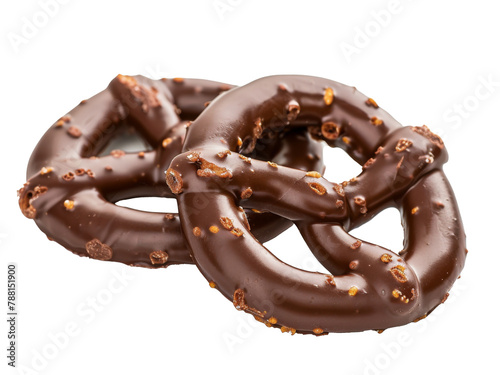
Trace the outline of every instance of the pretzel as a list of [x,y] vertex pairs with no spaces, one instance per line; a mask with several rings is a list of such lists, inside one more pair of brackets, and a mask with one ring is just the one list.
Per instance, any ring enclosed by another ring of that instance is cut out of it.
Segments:
[[[442,140],[425,126],[403,127],[374,101],[353,88],[326,79],[303,76],[273,76],[260,79],[217,98],[192,124],[183,146],[183,153],[174,158],[166,175],[167,184],[177,196],[181,224],[196,264],[211,286],[216,288],[240,310],[247,312],[268,326],[279,327],[282,332],[324,334],[331,332],[348,332],[384,329],[405,324],[423,318],[442,302],[463,268],[466,254],[464,233],[455,197],[442,169],[447,153]],[[306,128],[317,139],[323,139],[329,146],[342,148],[364,168],[360,175],[340,184],[329,182],[317,171],[306,172],[264,161],[248,160],[240,154],[250,152],[259,139],[298,128]],[[240,206],[260,211],[270,212],[294,221],[312,252],[331,274],[311,272],[295,268],[281,261],[259,243],[248,226]],[[398,253],[351,236],[348,231],[368,221],[384,209],[393,206],[401,212],[405,235],[404,248]],[[209,204],[200,211],[194,209],[198,194],[208,195]]]
[[[153,196],[160,197],[173,197],[165,183],[165,172],[173,157],[180,153],[183,140],[190,121],[202,112],[209,101],[233,86],[210,81],[191,79],[151,80],[140,76],[134,77],[118,75],[104,91],[85,101],[55,123],[46,133],[35,148],[28,165],[27,173],[28,181],[19,192],[19,205],[24,215],[32,219],[47,236],[76,254],[100,260],[110,260],[136,266],[155,268],[182,263],[193,263],[185,243],[177,214],[145,212],[118,206],[113,203],[127,198]],[[273,141],[253,156],[268,158],[299,168],[323,168],[322,147],[305,132],[300,130],[278,141]],[[292,222],[269,213],[264,216],[249,211],[248,220],[261,241],[267,241],[289,227]],[[114,141],[132,132],[140,133],[149,145],[149,150],[126,153],[120,149],[109,150]],[[203,196],[198,196],[196,204],[201,208],[208,203]],[[304,149],[304,153],[294,152],[298,148]]]

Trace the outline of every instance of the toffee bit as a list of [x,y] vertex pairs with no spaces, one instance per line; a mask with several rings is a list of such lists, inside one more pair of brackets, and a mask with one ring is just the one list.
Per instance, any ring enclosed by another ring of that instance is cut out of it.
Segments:
[[175,215],[170,213],[166,213],[168,214],[165,214],[164,218],[167,220],[173,220],[175,219]]
[[288,91],[288,89],[285,84],[279,84],[278,87],[279,90],[282,91]]
[[374,164],[376,159],[372,158],[370,158],[370,160],[369,158],[363,166],[363,169],[367,169],[369,167],[373,164]]
[[268,320],[269,323],[273,325],[276,324],[277,324],[277,318],[272,316],[272,318],[271,316]]
[[362,241],[358,240],[357,241],[350,245],[350,248],[354,250],[356,250],[360,248],[362,244]]
[[42,167],[40,171],[40,175],[44,175],[50,173],[54,170],[52,167]]
[[333,183],[333,188],[338,195],[342,197],[346,196],[345,195],[345,192],[341,184]]
[[92,178],[95,178],[95,175],[93,171],[89,169],[86,171],[86,173],[87,175]]
[[275,162],[269,161],[268,160],[268,165],[274,168],[278,168],[278,166]]
[[219,158],[223,159],[227,157],[229,155],[231,155],[231,151],[229,150],[223,150],[225,151],[218,152],[217,155]]
[[352,286],[348,291],[349,296],[355,296],[358,292],[358,288],[356,286]]
[[211,103],[211,101],[206,101],[204,104],[204,106],[205,108],[209,106]]
[[358,261],[354,260],[349,263],[349,267],[351,270],[355,270],[358,267],[359,263]]
[[413,208],[412,207],[411,214],[413,215],[415,214],[419,211],[419,207],[417,206]]
[[243,160],[245,162],[249,164],[251,164],[251,158],[249,158],[243,155],[239,154],[239,158]]
[[242,139],[240,138],[242,137],[237,137],[237,143],[238,147],[241,147],[243,143]]
[[404,272],[406,268],[400,265],[399,265],[390,269],[390,271],[393,276],[398,282],[403,283],[407,282],[409,280],[408,279]]
[[375,100],[371,98],[368,98],[365,102],[366,105],[369,106],[370,106],[376,109],[379,108],[379,107]]
[[71,117],[68,115],[62,117],[56,122],[55,126],[57,127],[61,127],[67,123],[71,121]]
[[175,170],[171,168],[169,168],[166,173],[166,180],[167,184],[171,190],[173,194],[180,194],[183,190],[183,181],[180,173]]
[[152,264],[155,265],[160,264],[158,265],[162,265],[166,263],[168,259],[168,253],[164,251],[158,250],[159,251],[154,251],[149,254],[150,259]]
[[323,329],[319,328],[315,328],[314,327],[313,332],[315,335],[319,335],[323,334],[324,330],[323,332]]
[[188,153],[186,157],[187,158],[189,162],[194,163],[198,161],[200,157],[200,153],[198,152],[193,151],[189,153]]
[[74,171],[76,176],[81,176],[85,174],[86,173],[85,169],[81,168],[79,168]]
[[103,168],[107,171],[112,171],[113,170],[111,166],[108,165]]
[[307,177],[320,178],[321,178],[321,174],[319,172],[315,171],[308,171],[306,174]]
[[334,281],[334,276],[332,275],[326,275],[326,279],[325,282],[330,285],[335,286],[336,286],[335,279]]
[[138,153],[138,158],[139,158],[143,159],[145,156],[145,152],[142,151]]
[[237,237],[239,237],[243,236],[244,232],[241,229],[237,228],[232,228],[230,232]]
[[450,294],[448,293],[446,293],[441,301],[441,304],[443,304],[448,298]]
[[403,138],[401,138],[395,147],[395,151],[397,152],[401,152],[412,146],[413,142],[407,139]]
[[337,199],[335,204],[337,208],[342,208],[344,205],[344,201],[339,199]]
[[341,127],[337,124],[333,122],[326,122],[322,124],[321,129],[321,133],[324,138],[328,140],[334,140],[338,138],[341,132]]
[[239,289],[236,289],[233,295],[233,303],[234,307],[238,310],[244,310],[248,309],[248,306],[245,301],[245,297],[244,292],[242,289],[238,288]]
[[103,243],[97,239],[94,239],[88,242],[87,242],[85,246],[86,250],[90,257],[94,259],[106,261],[111,259],[113,255],[113,252],[111,247]]
[[392,255],[386,253],[382,255],[380,259],[381,259],[382,262],[387,263],[391,262],[392,260]]
[[201,229],[198,227],[194,227],[192,231],[193,233],[196,237],[200,237],[201,235]]
[[439,209],[443,209],[445,206],[442,202],[438,201],[436,201],[435,203],[434,201],[434,206]]
[[73,200],[65,200],[63,204],[66,209],[67,210],[69,211],[73,209],[75,205],[75,204]]
[[317,194],[320,195],[324,195],[327,191],[327,189],[322,185],[318,183],[312,182],[314,183],[308,183],[309,187]]
[[78,138],[82,136],[82,133],[80,129],[76,126],[70,126],[67,130],[67,132],[70,136],[74,138]]
[[351,143],[351,139],[349,137],[345,136],[343,137],[342,138],[342,142],[346,144],[346,145],[350,145]]
[[210,288],[216,288],[217,285],[216,284],[214,281],[210,281],[209,284]]
[[172,143],[173,139],[169,137],[165,138],[162,142],[162,147],[164,148],[168,147],[168,145]]
[[182,83],[184,82],[184,78],[179,77],[176,77],[172,78],[172,81],[176,83]]
[[119,158],[125,155],[126,154],[123,150],[115,149],[110,152],[110,155],[115,158]]
[[380,119],[374,116],[370,118],[370,120],[371,124],[375,126],[379,126],[383,124],[384,123],[383,120]]
[[361,197],[362,196],[358,196],[354,198],[354,202],[355,204],[360,206],[364,206],[366,205],[366,201],[365,198]]
[[221,217],[220,220],[220,222],[224,228],[228,230],[232,230],[234,226],[233,227],[233,222],[230,218],[226,217]]
[[392,292],[392,296],[395,298],[399,298],[402,294],[402,292],[396,289],[395,288]]
[[381,153],[381,152],[384,148],[381,146],[380,145],[376,151],[375,150],[375,155],[377,155]]
[[324,96],[323,97],[324,103],[328,106],[332,104],[334,99],[334,92],[332,88],[331,87],[327,87],[324,92]]
[[441,149],[444,147],[444,143],[442,139],[437,135],[432,132],[426,125],[424,125],[420,127],[411,127],[411,130],[425,137],[429,140],[435,145]]
[[256,213],[260,214],[263,212],[261,211],[260,211],[254,208],[251,209],[251,210]]
[[241,192],[241,199],[248,199],[252,196],[253,192],[253,190],[249,187],[247,188]]
[[215,225],[213,225],[209,227],[209,230],[210,232],[215,234],[219,232],[219,227]]
[[221,178],[232,178],[233,176],[232,171],[224,167],[220,167],[213,163],[207,161],[207,160],[200,158],[201,163],[197,171],[197,175],[201,177],[208,177],[217,176]]
[[283,325],[280,329],[282,333],[291,333],[291,335],[294,335],[296,333],[296,329],[294,328],[284,326]]

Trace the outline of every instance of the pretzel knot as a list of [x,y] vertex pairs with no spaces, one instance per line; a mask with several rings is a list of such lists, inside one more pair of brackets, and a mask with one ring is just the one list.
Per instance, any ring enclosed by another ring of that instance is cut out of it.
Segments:
[[[169,187],[177,195],[181,224],[197,265],[207,280],[239,309],[250,313],[269,326],[280,327],[282,331],[321,334],[332,332],[379,330],[408,323],[426,316],[442,301],[463,268],[466,254],[464,233],[454,194],[441,168],[448,158],[442,140],[425,126],[403,127],[372,100],[353,88],[325,79],[302,76],[272,76],[255,81],[217,98],[192,124],[183,146],[184,153],[174,158],[165,176]],[[250,152],[260,140],[273,137],[293,129],[307,129],[314,138],[343,149],[364,168],[362,173],[349,181],[337,184],[330,182],[314,171],[305,172],[266,161],[248,160],[238,152]],[[280,261],[254,238],[240,206],[263,212],[270,212],[294,221],[312,252],[331,274],[310,272],[295,268]],[[368,221],[384,208],[397,207],[402,216],[405,234],[404,249],[398,253],[350,236],[350,230]],[[209,197],[207,207],[194,211],[199,194]]]
[[[33,220],[47,236],[77,254],[95,259],[116,261],[143,267],[160,267],[180,263],[193,263],[186,245],[177,214],[139,211],[115,205],[118,201],[129,198],[154,196],[159,197],[174,197],[165,183],[165,171],[173,158],[180,154],[187,127],[205,108],[206,103],[233,87],[219,82],[192,79],[152,80],[139,76],[135,77],[118,75],[104,91],[85,101],[55,123],[42,138],[31,156],[27,172],[28,181],[19,192],[19,205],[24,215]],[[279,142],[271,142],[259,152],[254,152],[251,156],[270,159],[299,168],[323,168],[322,149],[306,132],[300,130],[286,136]],[[271,214],[259,215],[250,211],[247,218],[260,241],[267,241],[292,225],[289,221]],[[136,133],[144,140],[137,150],[124,151],[116,148]],[[206,197],[198,196],[193,202],[194,209],[203,209],[207,204]],[[291,152],[298,148],[304,149],[304,153]]]

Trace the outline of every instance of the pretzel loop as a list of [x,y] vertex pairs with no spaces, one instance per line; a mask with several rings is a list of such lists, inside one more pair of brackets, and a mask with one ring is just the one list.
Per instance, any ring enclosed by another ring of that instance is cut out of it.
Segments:
[[[286,331],[317,334],[387,328],[408,323],[428,314],[442,301],[463,268],[465,257],[465,237],[453,193],[442,171],[448,155],[441,140],[426,127],[403,127],[373,101],[352,88],[325,79],[299,76],[276,76],[260,79],[217,98],[191,126],[183,147],[184,153],[174,158],[167,173],[167,184],[177,196],[182,226],[197,266],[209,281],[238,308],[254,315],[257,319]],[[314,138],[324,140],[331,146],[340,147],[363,166],[363,173],[342,184],[331,183],[314,170],[307,173],[264,161],[246,162],[237,152],[252,150],[260,139],[296,129],[307,129]],[[294,221],[311,250],[331,274],[304,271],[281,262],[255,239],[245,222],[239,206],[268,211]],[[403,213],[405,228],[405,247],[399,254],[349,236],[349,230],[368,221],[380,211],[393,205]],[[199,193],[209,196],[207,207],[194,215],[192,208]],[[215,233],[211,227],[221,228]]]
[[[171,160],[180,152],[189,121],[197,117],[205,108],[206,103],[233,87],[222,83],[194,79],[152,80],[140,76],[134,77],[120,75],[112,81],[107,89],[82,103],[55,123],[42,138],[31,156],[27,171],[28,181],[19,192],[19,204],[24,215],[35,220],[40,229],[52,239],[79,255],[101,260],[111,260],[142,267],[160,267],[180,263],[193,263],[185,243],[177,214],[158,213],[135,210],[115,205],[120,200],[137,197],[174,197],[165,184],[165,172]],[[282,142],[272,142],[263,153],[254,156],[269,158],[300,168],[322,168],[321,147],[303,131],[298,131],[283,138]],[[258,215],[250,211],[247,219],[261,241],[266,241],[280,233],[292,224],[286,220],[270,214]],[[136,133],[144,138],[143,151],[126,152],[109,148],[117,138]],[[304,148],[304,154],[290,152],[297,148]],[[203,207],[203,201],[196,205]]]

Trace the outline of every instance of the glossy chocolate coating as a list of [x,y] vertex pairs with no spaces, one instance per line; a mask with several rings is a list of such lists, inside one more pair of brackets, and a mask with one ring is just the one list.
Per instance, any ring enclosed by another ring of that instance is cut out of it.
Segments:
[[[426,127],[403,127],[371,99],[352,88],[326,79],[303,76],[271,76],[232,90],[216,99],[190,126],[183,147],[184,153],[176,157],[167,171],[167,182],[177,197],[182,226],[197,266],[208,280],[239,309],[252,314],[259,320],[288,332],[316,333],[380,330],[409,323],[426,316],[444,299],[463,268],[466,254],[464,233],[455,198],[442,169],[448,155],[441,140]],[[355,160],[363,165],[363,172],[357,177],[341,184],[332,184],[316,173],[308,173],[254,159],[249,163],[238,155],[239,151],[250,152],[257,147],[256,139],[273,138],[292,129],[307,129],[316,139],[323,139],[331,146],[341,147]],[[268,211],[294,221],[311,250],[331,274],[304,271],[283,263],[257,241],[246,224],[244,215],[238,206]],[[405,232],[404,249],[399,253],[354,238],[347,231],[365,222],[382,210],[392,206],[398,208],[402,214]],[[196,210],[196,199],[201,194],[208,198],[204,210]]]
[[[232,87],[222,83],[195,79],[151,80],[141,76],[131,77],[120,75],[112,81],[107,89],[83,102],[54,124],[45,134],[36,147],[29,161],[27,172],[28,181],[20,191],[19,203],[24,215],[35,220],[39,228],[51,238],[78,255],[146,267],[164,267],[171,264],[192,263],[182,232],[177,214],[156,213],[140,211],[118,206],[113,203],[127,198],[144,197],[174,197],[165,183],[165,171],[173,158],[180,153],[188,122],[204,111],[206,103]],[[307,132],[298,130],[271,144],[256,156],[304,169],[323,169],[322,146],[311,139]],[[271,214],[258,214],[249,211],[248,219],[258,238],[263,242],[273,238],[291,225],[288,220]],[[118,135],[137,131],[149,149],[144,152],[113,152],[107,155],[101,154]],[[206,203],[200,195],[195,204],[201,208]]]

